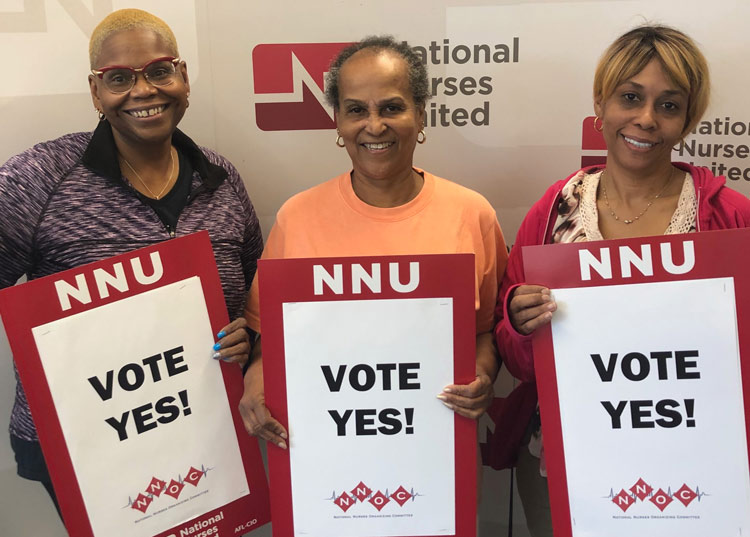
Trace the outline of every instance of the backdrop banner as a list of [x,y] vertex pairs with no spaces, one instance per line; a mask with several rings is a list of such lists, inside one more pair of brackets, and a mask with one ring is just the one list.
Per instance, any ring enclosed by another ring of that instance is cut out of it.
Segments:
[[655,535],[666,537],[742,536],[750,534],[750,474],[748,460],[749,403],[743,392],[750,394],[750,280],[746,268],[750,258],[750,229],[523,248],[524,266],[528,283],[548,285],[559,307],[550,325],[538,331],[533,343],[555,535],[565,537]]
[[456,415],[436,398],[447,384],[471,382],[475,377],[474,259],[471,254],[417,256],[260,260],[259,273],[265,392],[268,408],[289,431],[289,451],[268,445],[274,537],[313,535],[335,537],[422,536],[476,535],[476,422]]
[[79,536],[169,537],[179,535],[231,535],[239,528],[247,532],[269,521],[268,487],[257,442],[246,434],[236,409],[243,390],[240,368],[211,359],[214,334],[229,322],[208,233],[201,232],[36,280],[0,291],[0,310],[69,534]]

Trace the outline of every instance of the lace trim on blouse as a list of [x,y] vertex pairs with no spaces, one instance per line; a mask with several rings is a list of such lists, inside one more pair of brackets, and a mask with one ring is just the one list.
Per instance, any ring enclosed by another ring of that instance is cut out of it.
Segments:
[[[562,190],[562,195],[558,208],[558,215],[556,220],[552,237],[552,243],[568,243],[603,240],[598,224],[599,214],[596,201],[598,186],[602,172],[587,174],[581,171],[569,180]],[[666,235],[692,232],[696,231],[697,201],[692,177],[685,171],[681,192],[676,209],[664,234]]]

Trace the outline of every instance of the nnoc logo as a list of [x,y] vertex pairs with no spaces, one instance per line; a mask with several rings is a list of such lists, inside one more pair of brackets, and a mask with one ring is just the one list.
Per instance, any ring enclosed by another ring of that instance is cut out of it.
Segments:
[[254,82],[256,123],[261,130],[268,131],[326,129],[335,128],[333,117],[326,107],[324,93],[324,77],[332,60],[340,51],[351,43],[298,43],[296,44],[259,44],[253,50],[252,54]]

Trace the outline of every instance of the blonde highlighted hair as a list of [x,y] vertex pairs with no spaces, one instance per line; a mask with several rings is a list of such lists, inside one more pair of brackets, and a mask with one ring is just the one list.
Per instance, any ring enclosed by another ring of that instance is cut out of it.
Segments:
[[710,93],[710,83],[708,66],[704,56],[690,37],[676,29],[658,25],[645,25],[626,32],[608,47],[600,59],[595,72],[593,91],[595,101],[604,101],[613,95],[617,87],[640,72],[653,58],[658,60],[673,83],[685,92],[688,97],[687,115],[683,131],[683,136],[693,130],[703,115],[708,105]]
[[137,9],[123,9],[113,12],[106,17],[96,26],[90,38],[89,49],[90,65],[92,69],[97,68],[96,61],[105,40],[113,34],[124,30],[143,29],[150,30],[162,38],[175,56],[179,57],[177,42],[172,30],[163,20],[148,12]]

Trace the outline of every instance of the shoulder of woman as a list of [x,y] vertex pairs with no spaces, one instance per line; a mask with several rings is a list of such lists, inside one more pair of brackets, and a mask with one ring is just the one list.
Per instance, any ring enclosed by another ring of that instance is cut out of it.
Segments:
[[338,176],[334,178],[301,191],[293,195],[284,202],[278,212],[277,219],[285,217],[295,217],[296,215],[305,214],[310,211],[320,211],[321,205],[329,202],[339,195],[338,188],[338,183],[342,176]]
[[722,176],[717,177],[713,175],[709,169],[704,167],[699,167],[678,163],[678,167],[688,172],[692,177],[697,191],[700,196],[704,197],[703,203],[709,203],[716,206],[730,210],[733,208],[744,214],[750,214],[750,200],[742,194],[727,185],[726,177]]
[[230,176],[233,175],[239,177],[239,172],[229,159],[228,159],[216,151],[212,149],[202,146],[196,146],[207,161],[212,164],[220,167],[227,171]]
[[544,240],[544,232],[547,228],[556,213],[555,209],[564,188],[573,179],[583,174],[587,170],[579,170],[562,179],[557,181],[550,185],[541,197],[534,203],[526,214],[522,222],[516,237],[516,244],[541,244]]
[[25,151],[10,158],[0,169],[0,177],[22,179],[26,182],[51,183],[57,182],[79,162],[91,138],[92,132],[79,132],[65,135],[56,139],[38,143]]
[[716,193],[712,200],[713,205],[724,212],[735,211],[741,215],[745,221],[746,225],[750,225],[750,200],[739,192],[724,184]]
[[[480,209],[492,209],[492,206],[485,196],[479,192],[457,182],[430,174],[434,180],[436,190],[440,191],[445,195],[450,197],[454,202],[461,203],[470,203],[475,205]],[[425,174],[430,173],[425,171]]]
[[532,206],[527,216],[533,213],[541,212],[546,215],[550,212],[554,203],[561,194],[565,186],[569,184],[571,180],[582,174],[582,169],[562,179],[557,181],[550,185],[543,194]]

